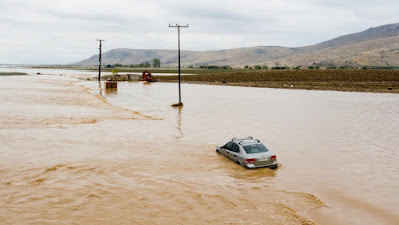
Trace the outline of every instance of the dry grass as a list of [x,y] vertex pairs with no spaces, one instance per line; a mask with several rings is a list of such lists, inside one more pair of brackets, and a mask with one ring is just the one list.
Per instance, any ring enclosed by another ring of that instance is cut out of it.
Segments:
[[[259,71],[221,73],[182,76],[182,82],[190,83],[211,84],[221,85],[242,86],[276,88],[287,88],[301,89],[324,90],[352,91],[367,92],[376,92],[399,93],[399,70],[365,70],[355,69],[351,70],[347,69],[344,70],[339,69],[335,70],[309,70]],[[159,76],[155,78],[162,82],[173,82],[177,81],[177,76]]]

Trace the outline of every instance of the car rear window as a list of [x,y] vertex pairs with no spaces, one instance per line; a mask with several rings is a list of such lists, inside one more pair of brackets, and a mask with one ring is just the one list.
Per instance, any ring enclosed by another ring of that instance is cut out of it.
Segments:
[[243,146],[244,149],[247,154],[259,153],[264,152],[268,152],[268,149],[262,144],[251,144]]

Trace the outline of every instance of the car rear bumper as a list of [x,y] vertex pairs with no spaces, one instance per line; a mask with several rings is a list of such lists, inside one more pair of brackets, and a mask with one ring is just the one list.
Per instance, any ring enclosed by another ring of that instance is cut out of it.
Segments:
[[277,167],[278,165],[277,161],[272,161],[274,162],[266,164],[252,163],[246,163],[244,166],[248,168],[256,168],[271,167]]

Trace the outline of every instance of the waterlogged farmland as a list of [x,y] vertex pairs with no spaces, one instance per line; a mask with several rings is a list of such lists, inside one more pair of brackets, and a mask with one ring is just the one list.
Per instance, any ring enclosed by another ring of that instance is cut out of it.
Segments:
[[[255,70],[249,71],[234,71],[223,73],[213,73],[191,76],[182,76],[182,81],[192,83],[201,83],[221,85],[242,86],[278,88],[321,90],[353,91],[370,92],[376,92],[399,93],[399,70],[375,70],[353,69],[331,69],[327,70],[321,69],[315,69],[313,70],[279,70],[259,71]],[[166,82],[176,82],[177,76],[164,76],[156,79]]]

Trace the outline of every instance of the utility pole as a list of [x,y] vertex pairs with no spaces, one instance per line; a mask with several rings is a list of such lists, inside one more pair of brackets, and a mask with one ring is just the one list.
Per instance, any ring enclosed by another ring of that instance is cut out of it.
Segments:
[[99,68],[98,81],[101,81],[101,69],[102,53],[102,41],[106,41],[105,40],[97,39],[97,42],[98,40],[100,44],[99,45]]
[[181,101],[181,82],[180,65],[180,28],[187,28],[189,27],[188,24],[186,26],[182,26],[177,24],[175,26],[171,26],[169,23],[169,28],[174,27],[178,28],[178,67],[179,83],[179,103],[171,105],[174,106],[183,106],[182,102]]

